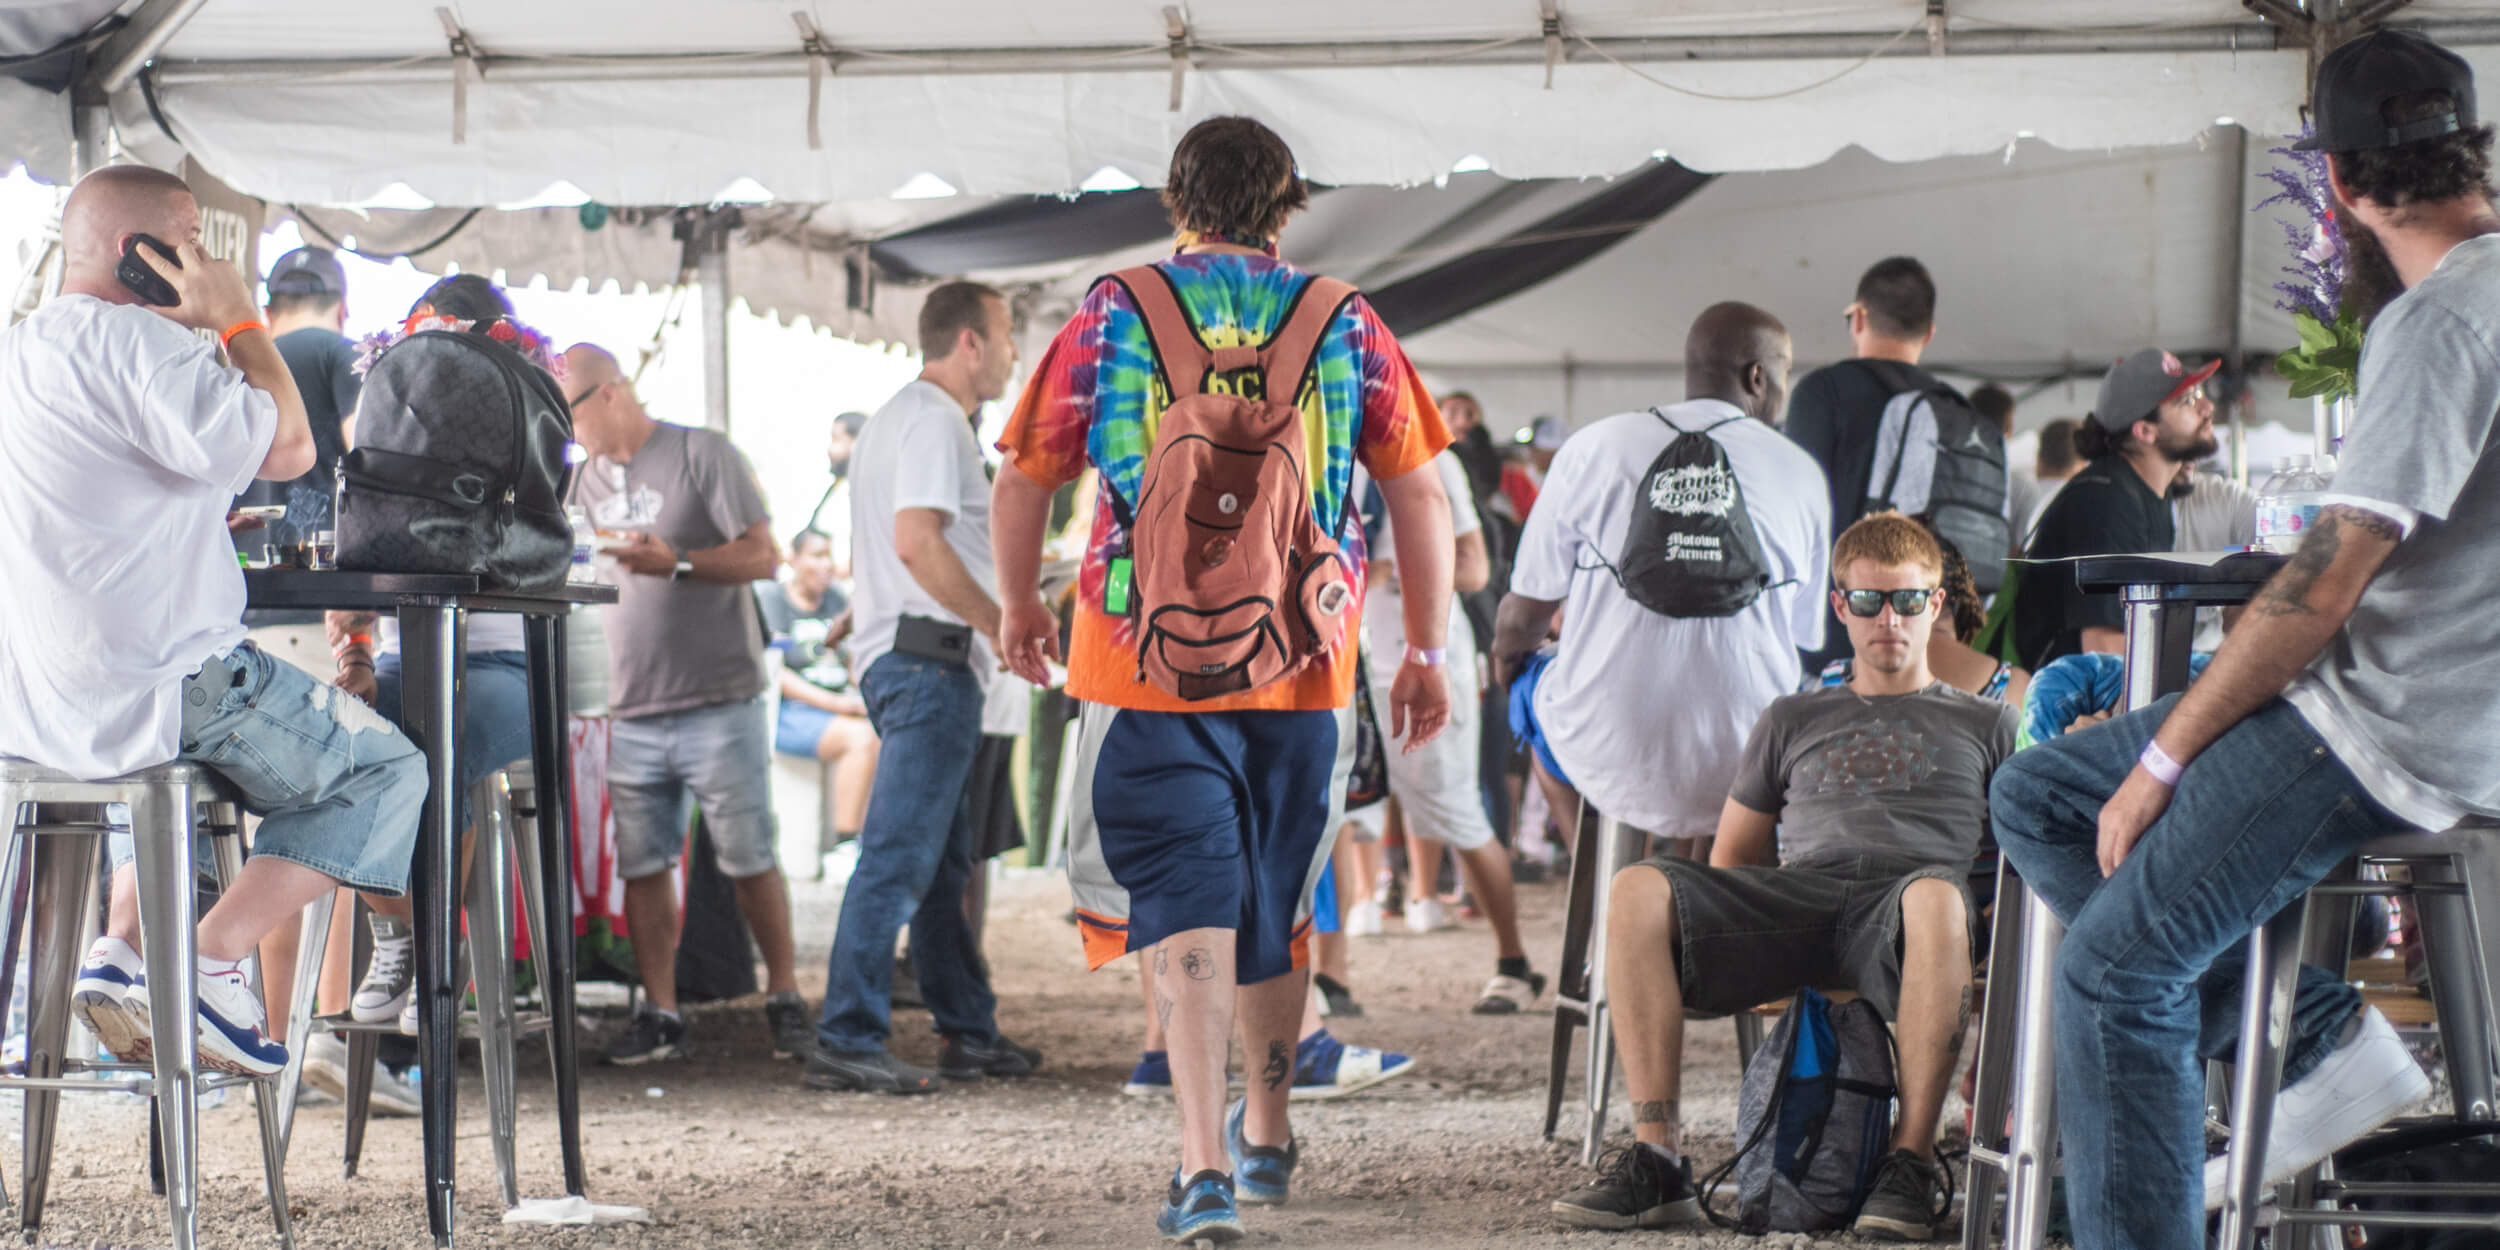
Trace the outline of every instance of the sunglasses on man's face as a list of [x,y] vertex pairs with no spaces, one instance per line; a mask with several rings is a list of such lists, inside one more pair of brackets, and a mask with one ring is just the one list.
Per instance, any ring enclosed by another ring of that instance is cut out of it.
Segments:
[[1880,615],[1887,601],[1896,613],[1904,617],[1920,615],[1930,607],[1934,589],[1914,589],[1880,590],[1843,590],[1839,592],[1851,614],[1863,618],[1873,618]]

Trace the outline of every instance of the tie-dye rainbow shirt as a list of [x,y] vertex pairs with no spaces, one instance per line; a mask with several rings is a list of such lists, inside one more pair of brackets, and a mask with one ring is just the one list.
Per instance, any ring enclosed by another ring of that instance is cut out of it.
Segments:
[[[1099,281],[1037,364],[998,445],[1024,475],[1053,488],[1074,480],[1090,464],[1102,477],[1071,633],[1068,692],[1078,699],[1134,709],[1165,711],[1320,710],[1344,706],[1351,699],[1355,668],[1351,647],[1340,647],[1294,679],[1226,698],[1188,704],[1139,679],[1133,620],[1102,611],[1108,560],[1129,548],[1110,498],[1136,499],[1160,414],[1169,405],[1140,312],[1118,282]],[[1307,432],[1326,441],[1312,493],[1317,522],[1340,535],[1358,597],[1349,619],[1358,621],[1363,539],[1346,501],[1356,459],[1376,478],[1392,478],[1426,465],[1450,440],[1441,416],[1410,362],[1364,299],[1348,301],[1321,342],[1302,401]],[[1263,345],[1278,329],[1310,274],[1272,257],[1237,253],[1186,253],[1158,262],[1208,348]]]

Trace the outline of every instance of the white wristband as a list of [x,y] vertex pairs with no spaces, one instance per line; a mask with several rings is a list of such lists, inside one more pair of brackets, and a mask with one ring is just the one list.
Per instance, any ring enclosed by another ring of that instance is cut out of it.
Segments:
[[2184,766],[2172,758],[2159,745],[2157,741],[2149,741],[2139,760],[2139,765],[2158,782],[2168,788],[2175,788],[2183,773]]
[[1424,649],[1411,646],[1406,647],[1406,660],[1428,667],[1445,667],[1448,661],[1448,652],[1446,648]]

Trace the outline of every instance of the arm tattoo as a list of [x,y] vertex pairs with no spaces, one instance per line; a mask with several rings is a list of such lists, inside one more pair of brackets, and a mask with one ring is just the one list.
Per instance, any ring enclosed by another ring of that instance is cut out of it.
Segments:
[[2366,509],[2343,504],[2332,504],[2320,510],[2321,522],[2331,518],[2341,525],[2348,525],[2361,530],[2380,540],[2392,543],[2400,541],[2403,536],[2402,528],[2395,520]]
[[1639,1124],[1662,1124],[1672,1126],[1678,1125],[1680,1121],[1678,1100],[1666,1099],[1636,1102],[1634,1106],[1634,1123]]
[[1287,1044],[1283,1041],[1271,1040],[1268,1044],[1266,1059],[1262,1071],[1262,1079],[1268,1090],[1273,1091],[1282,1087],[1292,1073]]
[[2336,560],[2341,548],[2340,519],[2332,512],[2322,511],[2317,525],[2307,534],[2296,553],[2261,593],[2255,605],[2258,612],[2275,617],[2312,615],[2315,611],[2308,601],[2318,579]]
[[2317,522],[2303,541],[2297,553],[2256,601],[2255,608],[2269,616],[2314,615],[2309,599],[2317,581],[2340,556],[2344,530],[2348,526],[2384,543],[2401,541],[2403,528],[2394,520],[2362,508],[2337,504],[2320,509]]

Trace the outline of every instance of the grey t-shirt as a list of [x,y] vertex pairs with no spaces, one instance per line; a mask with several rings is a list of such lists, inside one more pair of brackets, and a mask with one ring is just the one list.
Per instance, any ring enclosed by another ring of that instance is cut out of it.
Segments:
[[2014,710],[1938,681],[1909,695],[1866,697],[1843,685],[1783,696],[1766,708],[1747,743],[1730,796],[1743,806],[1779,817],[1780,863],[1791,866],[1866,852],[1891,852],[1934,864],[1968,867],[1987,826],[1987,789],[1994,770],[2015,748]]
[[[611,650],[611,709],[616,718],[644,717],[752,697],[764,690],[760,627],[751,585],[622,573],[619,602],[604,619]],[[751,466],[726,437],[716,432],[661,423],[627,465],[594,456],[579,474],[575,495],[599,530],[649,531],[680,553],[722,546],[770,518]]]
[[2491,753],[2500,731],[2500,615],[2491,608],[2493,573],[2500,558],[2500,455],[2493,455],[2494,416],[2500,413],[2500,236],[2483,236],[2455,246],[2430,275],[2384,309],[2368,334],[2360,366],[2358,402],[2325,503],[2345,503],[2395,520],[2406,530],[2340,632],[2286,695],[2375,798],[2402,818],[2434,829],[2453,823],[2467,811],[2500,816],[2500,775]]

